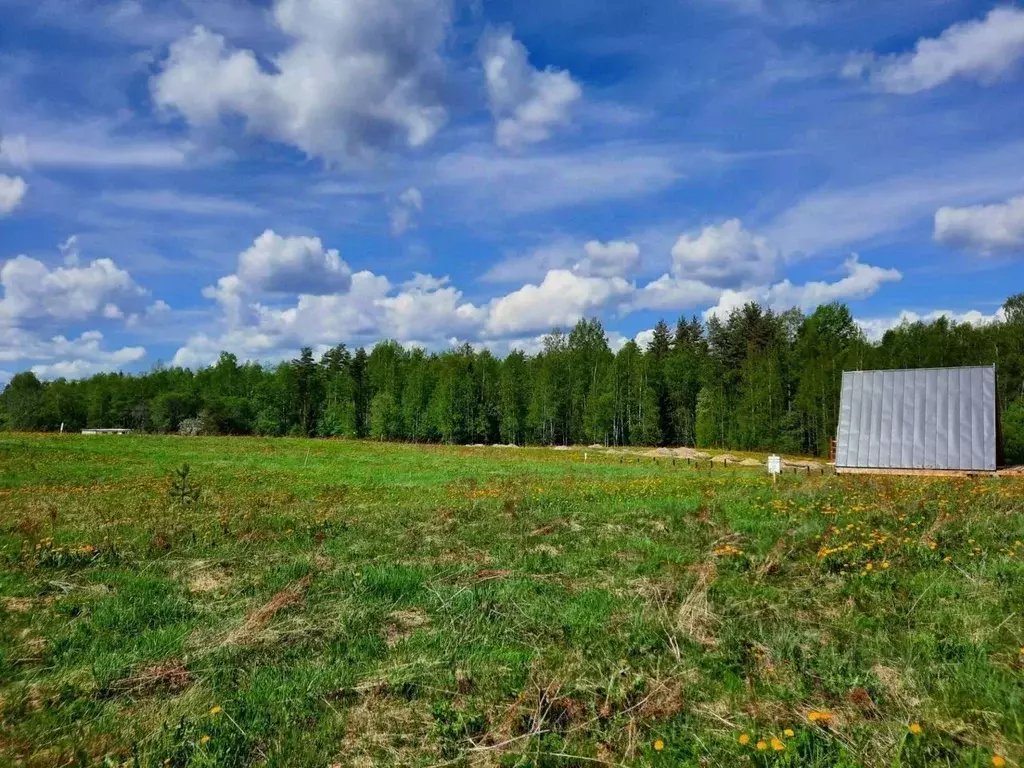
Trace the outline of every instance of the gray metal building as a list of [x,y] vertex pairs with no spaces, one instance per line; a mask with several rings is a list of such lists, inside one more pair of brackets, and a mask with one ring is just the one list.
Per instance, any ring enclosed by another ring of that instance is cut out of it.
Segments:
[[995,366],[844,372],[836,448],[836,471],[994,471],[1002,458]]

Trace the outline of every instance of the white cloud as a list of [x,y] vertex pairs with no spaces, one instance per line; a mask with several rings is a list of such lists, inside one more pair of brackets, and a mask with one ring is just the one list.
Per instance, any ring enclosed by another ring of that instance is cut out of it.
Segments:
[[413,216],[423,210],[423,196],[419,189],[413,187],[409,187],[399,194],[397,202],[390,210],[389,215],[392,235],[400,236],[415,225]]
[[62,335],[43,340],[25,329],[0,326],[0,361],[11,362],[26,360],[45,361],[32,366],[31,370],[42,378],[80,377],[107,370],[115,370],[145,358],[146,351],[143,347],[135,346],[109,350],[103,348],[103,334],[95,330],[83,332],[79,337],[69,339]]
[[636,243],[625,241],[610,241],[603,243],[592,239],[583,245],[586,257],[574,265],[573,271],[580,275],[592,277],[609,277],[624,276],[632,272],[640,265],[640,248]]
[[301,345],[332,345],[342,341],[364,344],[386,338],[435,346],[446,344],[452,335],[477,336],[488,311],[462,300],[461,292],[449,285],[448,278],[417,274],[397,289],[384,277],[363,270],[351,276],[351,285],[345,290],[326,295],[300,294],[293,306],[282,308],[255,303],[243,305],[244,298],[239,291],[229,293],[238,305],[223,304],[228,329],[219,337],[196,334],[175,355],[174,364],[192,367],[213,362],[221,349],[230,349],[240,355],[265,360],[286,357]]
[[539,285],[528,284],[513,292],[492,302],[485,327],[487,333],[497,335],[549,329],[555,326],[571,325],[588,312],[599,309],[616,299],[626,299],[634,290],[634,286],[620,277],[584,277],[567,270],[550,270]]
[[752,296],[764,288],[749,289],[750,286],[764,286],[774,277],[781,259],[779,251],[771,245],[765,237],[748,232],[738,219],[730,219],[718,225],[706,226],[696,233],[680,235],[673,247],[671,271],[648,283],[639,290],[630,305],[630,309],[679,310],[722,300],[729,302],[742,301],[740,297]]
[[540,280],[550,271],[556,269],[568,269],[579,275],[593,277],[625,276],[635,271],[640,263],[640,248],[635,242],[614,240],[605,243],[595,240],[583,242],[559,235],[550,241],[523,253],[507,256],[492,265],[481,279],[493,283],[519,283]]
[[856,319],[856,323],[864,332],[866,337],[872,341],[878,341],[884,336],[885,332],[906,323],[912,324],[917,322],[930,323],[941,318],[945,318],[951,322],[959,324],[965,323],[975,326],[982,326],[997,322],[1005,321],[1005,311],[1001,308],[994,313],[989,315],[977,310],[971,310],[964,312],[958,312],[947,310],[936,310],[922,314],[916,312],[905,310],[895,317],[879,318]]
[[0,301],[0,324],[13,324],[23,319],[46,318],[61,320],[81,320],[101,316],[109,318],[125,310],[132,311],[144,307],[148,292],[137,285],[128,272],[119,268],[111,259],[98,259],[83,267],[69,266],[51,269],[36,259],[21,255],[4,263],[0,270],[0,285],[3,289],[3,297]]
[[375,304],[383,313],[382,326],[388,331],[388,335],[403,339],[420,338],[433,339],[443,335],[464,332],[475,332],[486,316],[486,310],[469,303],[462,302],[462,294],[456,288],[429,280],[421,280],[418,285],[408,286],[395,296],[378,299]]
[[982,205],[961,208],[943,207],[936,212],[934,223],[934,239],[940,243],[988,254],[1001,251],[1024,250],[1024,196],[1013,198],[1002,204]]
[[39,126],[40,134],[29,140],[23,133],[0,138],[0,161],[18,167],[93,168],[119,169],[142,168],[169,169],[187,166],[195,150],[187,143],[128,139],[112,135],[112,127],[101,121],[76,125],[73,131],[66,127],[55,129],[51,126]]
[[996,7],[982,19],[966,21],[952,25],[935,38],[921,38],[911,53],[877,57],[861,54],[853,56],[842,71],[847,76],[859,76],[866,71],[873,85],[890,93],[911,94],[935,88],[955,78],[968,78],[984,83],[992,82],[1013,67],[1024,55],[1024,9],[1013,6]]
[[80,253],[78,241],[78,235],[72,234],[64,241],[57,246],[63,258],[65,266],[72,267],[78,267],[80,260]]
[[6,216],[19,206],[23,200],[28,188],[27,184],[22,177],[15,176],[11,176],[0,174],[0,217]]
[[568,72],[549,67],[542,71],[531,67],[525,46],[506,31],[499,32],[493,30],[484,35],[480,49],[490,107],[496,122],[495,141],[500,147],[513,148],[544,141],[549,138],[554,128],[567,125],[571,119],[571,109],[582,97],[582,89]]
[[765,282],[774,276],[779,258],[779,252],[769,245],[764,237],[755,235],[745,230],[738,219],[732,219],[716,226],[706,226],[696,235],[681,235],[672,249],[673,273],[676,277],[697,280],[726,287]]
[[704,312],[705,319],[715,316],[724,320],[732,311],[752,302],[757,302],[778,311],[794,308],[810,309],[824,303],[866,298],[874,294],[884,283],[900,281],[903,277],[898,270],[878,267],[860,263],[856,255],[852,255],[843,264],[846,276],[835,282],[814,281],[797,286],[787,279],[774,284],[754,287],[741,290],[724,290],[716,305]]
[[212,125],[228,114],[244,117],[251,132],[297,147],[306,154],[336,161],[363,157],[400,145],[419,147],[429,141],[448,119],[440,94],[445,67],[439,53],[450,24],[449,0],[276,0],[272,19],[291,42],[264,67],[252,50],[231,50],[223,37],[201,27],[171,45],[169,56],[150,84],[156,105],[179,112],[193,125]]
[[675,277],[667,273],[648,283],[639,290],[630,305],[630,309],[671,310],[680,310],[717,301],[723,292],[723,288],[712,286],[702,281]]
[[98,331],[86,331],[76,339],[68,339],[63,336],[56,336],[49,343],[48,356],[63,358],[53,363],[33,365],[31,369],[40,378],[49,379],[61,377],[70,378],[79,378],[110,370],[116,370],[125,365],[137,362],[145,357],[146,350],[141,346],[128,347],[107,351],[102,348],[103,334]]
[[654,329],[647,329],[639,332],[634,336],[633,341],[643,350],[645,350],[652,340],[654,335]]
[[240,313],[244,294],[260,293],[324,295],[347,291],[351,284],[352,275],[349,266],[341,259],[338,250],[324,248],[319,238],[298,236],[283,237],[268,229],[255,239],[252,245],[239,255],[236,273],[220,278],[217,285],[205,288],[203,294],[220,302],[236,323],[241,321]]
[[838,281],[831,283],[819,281],[809,282],[802,285],[794,285],[788,279],[771,286],[768,293],[768,300],[771,306],[785,308],[792,307],[809,308],[835,301],[866,298],[874,294],[882,284],[889,282],[899,282],[903,277],[897,269],[877,267],[861,263],[856,255],[852,255],[843,263],[847,275]]

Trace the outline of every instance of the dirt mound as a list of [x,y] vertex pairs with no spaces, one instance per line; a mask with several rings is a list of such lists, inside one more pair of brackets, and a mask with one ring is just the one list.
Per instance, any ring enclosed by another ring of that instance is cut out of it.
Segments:
[[764,466],[763,462],[757,460],[752,458],[746,458],[739,462],[741,466],[756,467]]
[[654,458],[672,458],[676,456],[670,448],[658,448],[656,449],[649,450],[643,453],[644,456]]
[[588,446],[589,449],[599,449],[604,448],[604,445],[595,443]]
[[712,457],[711,461],[715,463],[719,463],[732,462],[739,463],[740,459],[733,455],[727,453],[723,453]]
[[690,459],[705,459],[709,457],[709,454],[690,447],[678,447],[674,449],[674,454],[677,458]]

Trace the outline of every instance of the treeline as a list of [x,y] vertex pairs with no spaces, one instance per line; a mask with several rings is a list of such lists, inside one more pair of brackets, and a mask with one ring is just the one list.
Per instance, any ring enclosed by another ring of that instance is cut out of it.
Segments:
[[433,354],[390,341],[352,351],[341,343],[317,359],[308,347],[294,360],[271,366],[240,362],[226,351],[215,365],[197,371],[159,366],[142,375],[100,374],[84,380],[41,382],[30,372],[16,374],[0,396],[0,426],[16,430],[77,430],[84,427],[129,427],[142,432],[372,437],[377,439],[461,443],[676,445],[772,450],[824,455],[836,431],[842,370],[996,364],[1008,459],[1024,462],[1024,297],[1023,293],[1006,301],[1006,321],[978,327],[941,320],[903,325],[887,332],[879,343],[868,343],[845,305],[825,304],[807,316],[796,310],[776,313],[750,303],[724,320],[680,319],[674,329],[659,321],[645,349],[630,341],[613,353],[600,321],[585,318],[567,333],[557,329],[545,337],[542,351],[532,356],[516,350],[502,359],[467,346]]

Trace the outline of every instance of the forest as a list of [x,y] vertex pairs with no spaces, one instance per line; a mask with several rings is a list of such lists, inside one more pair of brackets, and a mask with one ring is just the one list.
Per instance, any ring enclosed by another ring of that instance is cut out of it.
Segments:
[[143,432],[233,435],[355,437],[417,442],[534,444],[679,445],[826,455],[837,424],[842,370],[995,364],[1007,461],[1024,464],[1024,293],[1006,301],[1003,321],[977,326],[941,318],[931,322],[904,323],[869,343],[845,304],[825,304],[806,315],[797,310],[774,312],[752,303],[733,311],[726,320],[679,319],[674,328],[660,321],[645,348],[630,340],[614,353],[600,321],[582,318],[571,330],[552,330],[536,355],[515,350],[502,359],[466,344],[437,354],[387,341],[352,351],[341,343],[317,356],[307,346],[296,359],[271,366],[239,361],[233,353],[223,352],[215,365],[195,371],[158,365],[145,374],[108,373],[81,380],[40,381],[31,371],[15,374],[0,396],[0,429],[31,431],[75,430],[87,427],[127,427]]

